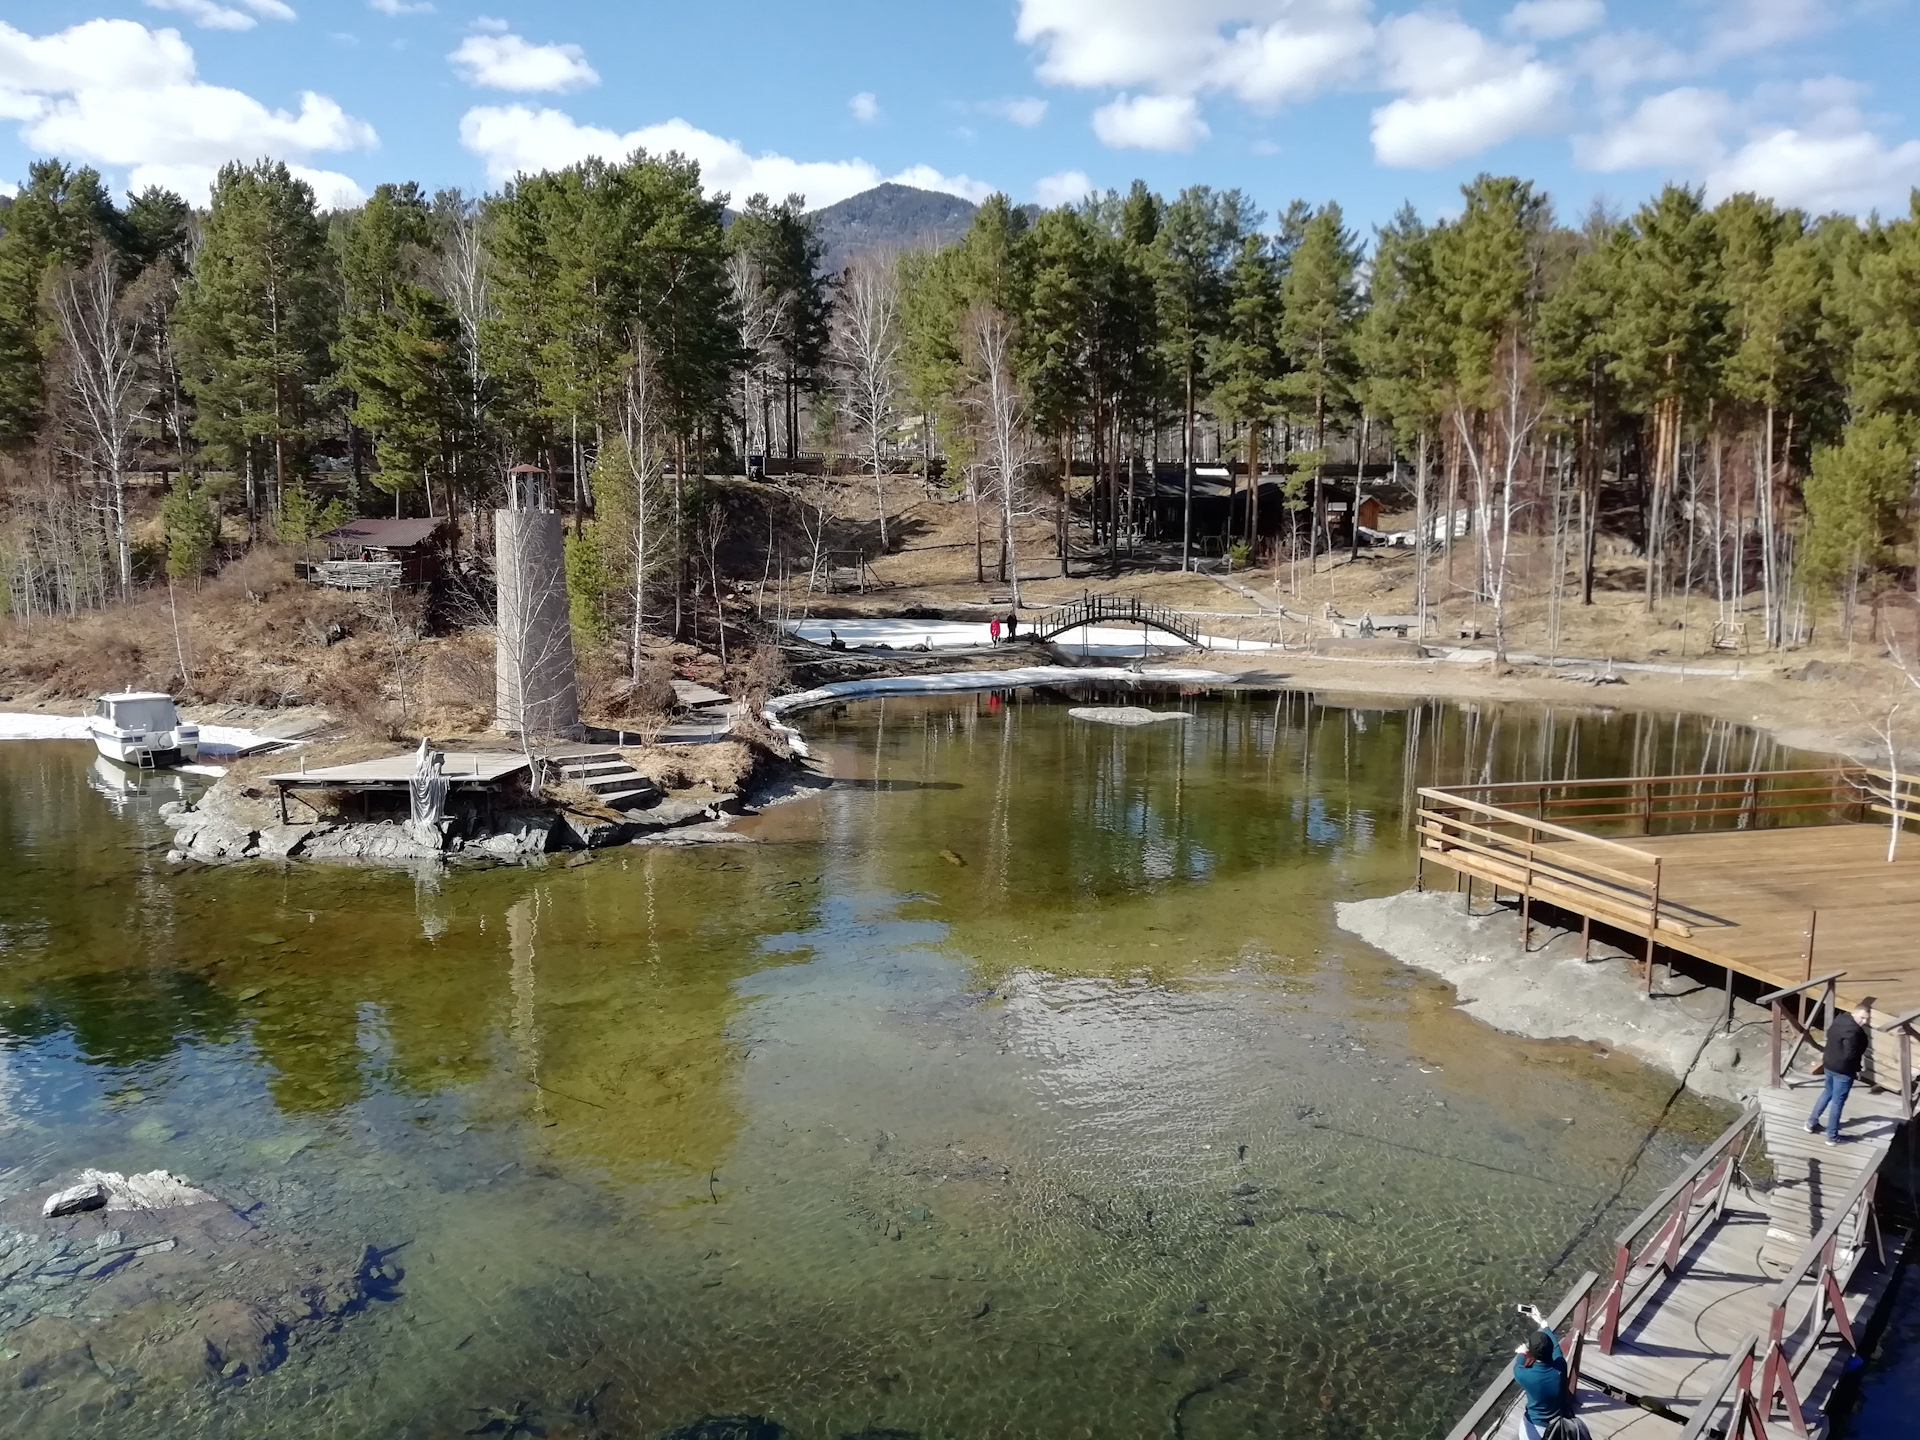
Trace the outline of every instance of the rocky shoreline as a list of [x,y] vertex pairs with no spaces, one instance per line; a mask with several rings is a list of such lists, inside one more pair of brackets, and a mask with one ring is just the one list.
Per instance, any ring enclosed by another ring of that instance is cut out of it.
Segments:
[[212,864],[261,861],[486,867],[503,864],[539,864],[615,845],[730,840],[725,828],[737,816],[752,813],[755,795],[774,786],[787,766],[785,758],[734,740],[699,747],[703,779],[676,785],[664,784],[633,809],[614,810],[588,794],[518,784],[486,799],[464,794],[451,797],[443,820],[430,826],[414,822],[403,808],[375,816],[350,816],[346,803],[323,792],[305,792],[307,817],[283,821],[276,793],[260,777],[286,761],[240,763],[194,801],[171,801],[159,807],[158,817],[174,831],[167,855],[170,862]]

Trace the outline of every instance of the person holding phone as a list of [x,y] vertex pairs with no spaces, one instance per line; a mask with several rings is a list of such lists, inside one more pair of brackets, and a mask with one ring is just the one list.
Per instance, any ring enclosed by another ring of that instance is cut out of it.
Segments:
[[1574,1415],[1573,1397],[1568,1382],[1568,1367],[1558,1339],[1536,1305],[1517,1306],[1519,1312],[1532,1320],[1537,1328],[1527,1344],[1518,1347],[1512,1373],[1526,1400],[1519,1414],[1514,1440],[1544,1440],[1557,1422]]

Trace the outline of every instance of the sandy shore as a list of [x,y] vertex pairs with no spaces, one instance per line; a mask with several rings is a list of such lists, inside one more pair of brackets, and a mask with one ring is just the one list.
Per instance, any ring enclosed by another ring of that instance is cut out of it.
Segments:
[[1905,759],[1920,758],[1920,692],[1895,690],[1879,675],[1792,680],[1776,669],[1749,669],[1704,675],[1622,674],[1617,684],[1592,685],[1560,671],[1431,660],[1335,658],[1291,652],[1281,656],[1207,655],[1204,663],[1246,686],[1336,691],[1342,694],[1508,701],[1691,713],[1756,727],[1792,748],[1836,754],[1867,763],[1886,763],[1886,744],[1879,731],[1896,703],[1895,737]]

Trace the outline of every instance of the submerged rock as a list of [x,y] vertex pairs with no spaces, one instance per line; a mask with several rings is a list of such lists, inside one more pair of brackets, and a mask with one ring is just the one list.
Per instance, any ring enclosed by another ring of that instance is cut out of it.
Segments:
[[660,1440],[784,1440],[790,1433],[785,1427],[759,1416],[707,1416],[691,1424],[666,1433]]
[[1100,706],[1096,707],[1073,707],[1068,712],[1071,717],[1079,720],[1119,726],[1141,726],[1166,721],[1184,721],[1193,718],[1186,711],[1157,711],[1131,706]]
[[42,1208],[42,1216],[47,1218],[64,1216],[106,1207],[107,1195],[104,1186],[96,1181],[84,1181],[48,1196]]

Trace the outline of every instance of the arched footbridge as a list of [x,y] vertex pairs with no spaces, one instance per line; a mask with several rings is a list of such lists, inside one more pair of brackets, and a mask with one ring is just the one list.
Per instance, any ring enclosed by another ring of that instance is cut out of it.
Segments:
[[1205,648],[1199,636],[1180,613],[1168,607],[1133,597],[1089,595],[1054,611],[1048,617],[1029,622],[1030,638],[1036,641],[1051,640],[1074,629],[1110,624],[1134,623],[1173,635],[1194,648]]

